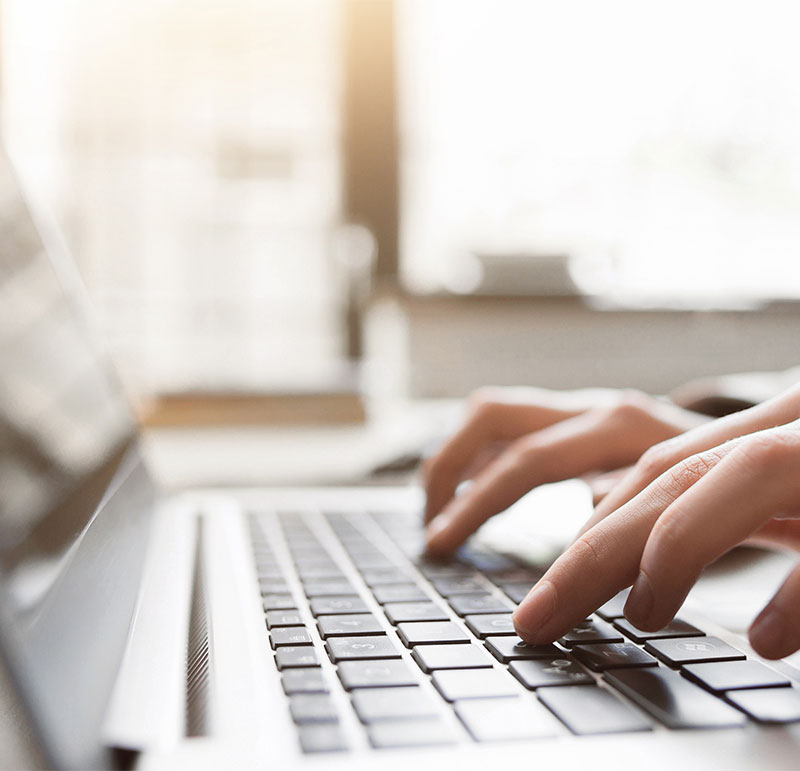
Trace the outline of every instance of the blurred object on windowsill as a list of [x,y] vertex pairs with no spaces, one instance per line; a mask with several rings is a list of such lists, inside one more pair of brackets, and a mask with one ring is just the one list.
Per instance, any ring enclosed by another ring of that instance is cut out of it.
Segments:
[[564,254],[542,254],[519,252],[495,253],[477,251],[465,254],[457,280],[453,279],[448,287],[453,293],[487,296],[573,297],[581,294],[569,271],[569,257]]

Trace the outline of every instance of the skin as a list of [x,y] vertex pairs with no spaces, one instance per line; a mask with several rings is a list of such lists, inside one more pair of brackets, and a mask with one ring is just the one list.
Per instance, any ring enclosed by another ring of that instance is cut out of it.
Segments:
[[[545,391],[483,391],[472,399],[466,423],[423,469],[427,498],[426,520],[429,554],[448,556],[481,524],[537,485],[599,471],[596,510],[572,545],[561,555],[513,613],[517,633],[530,643],[546,643],[558,638],[619,591],[633,585],[625,610],[626,616],[637,628],[656,630],[671,620],[704,567],[738,544],[750,542],[800,550],[800,386],[770,401],[714,421],[635,392],[589,391],[561,394]],[[790,575],[751,626],[749,636],[755,651],[768,658],[782,658],[800,648],[800,565]],[[466,478],[475,482],[466,493],[455,495],[456,486]]]

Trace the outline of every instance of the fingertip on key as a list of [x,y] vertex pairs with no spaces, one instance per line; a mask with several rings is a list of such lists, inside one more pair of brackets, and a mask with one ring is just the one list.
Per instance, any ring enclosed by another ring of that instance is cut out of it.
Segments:
[[555,589],[549,581],[540,581],[520,604],[511,616],[517,633],[527,642],[538,643],[545,641],[542,634],[544,628],[554,615],[556,603]]

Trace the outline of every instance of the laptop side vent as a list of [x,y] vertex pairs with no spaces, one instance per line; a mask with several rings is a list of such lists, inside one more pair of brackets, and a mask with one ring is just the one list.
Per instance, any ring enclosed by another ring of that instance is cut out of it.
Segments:
[[188,737],[206,735],[209,721],[208,709],[209,693],[209,652],[208,619],[203,573],[203,520],[199,517],[196,544],[193,591],[188,637],[186,681],[186,717],[185,732]]

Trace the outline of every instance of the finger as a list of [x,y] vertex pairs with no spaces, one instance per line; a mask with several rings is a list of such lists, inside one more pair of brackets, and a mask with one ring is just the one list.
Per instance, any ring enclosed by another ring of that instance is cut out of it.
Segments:
[[800,595],[800,565],[797,565],[791,572],[783,584],[751,626],[749,632],[750,642],[756,652],[768,659],[778,659],[789,655],[800,649]]
[[428,553],[441,557],[450,554],[488,519],[508,507],[533,487],[582,475],[591,470],[622,466],[638,457],[642,444],[649,444],[653,431],[661,431],[660,423],[654,421],[646,424],[644,430],[627,431],[629,418],[623,410],[614,408],[591,411],[559,422],[515,442],[499,458],[476,477],[470,490],[452,500],[428,527]]
[[659,476],[683,459],[720,445],[729,440],[793,421],[800,415],[800,387],[791,390],[780,396],[751,408],[701,425],[660,443],[645,453],[627,476],[601,501],[592,517],[585,524],[577,536],[582,535],[615,510],[634,497]]
[[673,618],[704,568],[771,520],[776,512],[795,507],[800,499],[800,481],[796,472],[800,458],[800,434],[788,427],[756,434],[722,446],[715,451],[724,456],[706,474],[667,508],[654,524],[643,552],[638,574],[625,608],[626,617],[638,627],[649,631],[661,628]]
[[483,448],[498,442],[508,442],[571,416],[573,413],[555,408],[497,402],[484,402],[475,409],[465,425],[449,440],[437,454],[426,463],[424,470],[426,497],[425,521],[429,522],[452,498],[459,483],[463,480],[465,472]]
[[753,533],[745,542],[749,545],[770,548],[790,548],[800,552],[800,501],[797,509],[789,513],[794,519],[773,519]]
[[631,585],[637,577],[643,552],[653,526],[664,510],[701,479],[704,473],[718,461],[720,456],[711,453],[686,460],[660,477],[648,488],[582,535],[557,559],[514,612],[515,629],[526,641],[537,644],[550,642],[563,635],[619,591]]
[[593,505],[596,506],[600,503],[630,470],[630,466],[607,473],[600,474],[589,480],[589,485],[593,498]]

